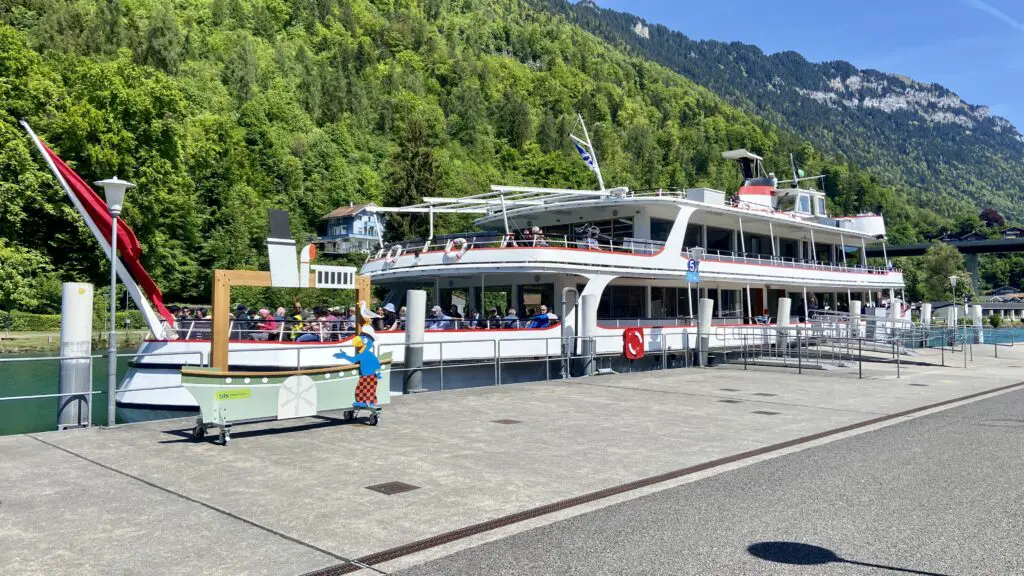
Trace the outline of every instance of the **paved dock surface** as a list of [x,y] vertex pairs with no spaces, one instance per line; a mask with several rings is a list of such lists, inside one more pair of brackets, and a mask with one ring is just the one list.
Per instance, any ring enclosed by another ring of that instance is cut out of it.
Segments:
[[761,575],[890,575],[907,574],[983,576],[1024,574],[1024,432],[1024,391],[1017,391],[759,463],[524,532],[400,572],[401,576],[531,576],[546,574],[591,576],[614,575],[674,576],[724,574]]
[[[120,427],[0,438],[0,566],[14,574],[300,574],[330,567],[341,574],[352,558],[372,561],[376,570],[394,572],[475,545],[688,482],[722,468],[676,474],[746,454],[762,459],[804,447],[808,436],[826,436],[811,443],[830,441],[832,432],[934,404],[1002,389],[1024,380],[1024,347],[1001,349],[998,361],[978,346],[971,368],[905,367],[899,380],[894,365],[865,365],[865,380],[857,379],[856,369],[796,373],[792,370],[729,366],[706,370],[690,369],[464,390],[397,398],[377,428],[317,418],[236,427],[230,447],[189,440],[190,420],[162,421]],[[539,516],[528,511],[660,475],[665,480]],[[517,513],[524,520],[435,546],[429,538]],[[386,496],[366,487],[390,482],[407,483],[416,489]],[[401,547],[428,541],[421,550]]]

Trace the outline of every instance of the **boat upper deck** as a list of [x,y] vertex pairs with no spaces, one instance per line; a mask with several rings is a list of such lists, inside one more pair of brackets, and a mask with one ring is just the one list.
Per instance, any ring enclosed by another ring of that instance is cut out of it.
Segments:
[[581,274],[598,273],[635,276],[676,277],[687,270],[690,260],[699,260],[707,280],[841,286],[902,287],[902,273],[890,265],[870,266],[865,256],[867,241],[876,242],[884,233],[884,223],[875,214],[845,219],[767,209],[738,200],[726,202],[723,193],[705,189],[635,192],[624,189],[589,191],[497,186],[491,193],[468,198],[428,199],[428,203],[403,209],[380,209],[384,212],[427,213],[465,213],[481,215],[476,222],[484,231],[390,243],[371,255],[362,270],[376,281],[420,276],[521,271],[558,271]]

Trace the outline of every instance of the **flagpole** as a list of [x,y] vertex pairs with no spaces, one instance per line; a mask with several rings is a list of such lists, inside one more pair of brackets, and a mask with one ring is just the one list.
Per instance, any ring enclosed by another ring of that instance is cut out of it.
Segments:
[[594,163],[594,171],[597,177],[600,191],[604,191],[605,189],[602,175],[597,157],[586,126],[581,114],[578,112],[578,122],[582,127],[588,148]]
[[[42,143],[26,121],[22,119],[20,123],[30,137],[75,208],[85,221],[88,227],[106,255],[110,257],[111,245],[89,216],[85,209],[55,165]],[[154,337],[159,339],[165,337],[165,328],[162,320],[153,309],[132,276],[119,258],[115,257],[112,261],[118,277],[126,287],[133,300],[137,305]]]

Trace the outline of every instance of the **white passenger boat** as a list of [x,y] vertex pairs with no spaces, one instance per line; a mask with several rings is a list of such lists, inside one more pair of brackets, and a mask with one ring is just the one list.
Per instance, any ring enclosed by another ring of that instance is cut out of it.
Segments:
[[[400,308],[409,289],[426,290],[429,309],[436,304],[448,311],[453,303],[463,311],[515,308],[525,319],[544,305],[560,319],[542,328],[530,328],[528,322],[502,322],[499,328],[475,328],[462,323],[445,330],[425,331],[424,363],[485,362],[556,358],[578,352],[577,335],[587,335],[599,353],[622,351],[622,333],[627,327],[643,326],[646,351],[682,350],[695,347],[699,298],[713,301],[710,346],[725,346],[747,326],[774,324],[779,298],[791,298],[793,323],[803,321],[817,310],[844,311],[853,300],[869,306],[882,299],[895,303],[904,285],[902,273],[890,265],[870,266],[865,256],[868,243],[885,242],[885,224],[881,215],[829,216],[824,192],[802,187],[796,175],[788,188],[762,169],[761,158],[743,149],[722,154],[740,164],[745,180],[734,196],[713,189],[659,190],[602,189],[584,190],[493,185],[487,193],[459,198],[426,198],[416,206],[372,208],[381,213],[422,213],[432,224],[435,214],[475,214],[475,232],[386,243],[362,265],[361,273],[388,290],[385,300]],[[193,326],[169,327],[150,311],[146,316],[156,337],[143,343],[126,376],[118,401],[119,405],[192,409],[195,401],[180,385],[180,366],[208,362],[211,342]],[[290,369],[329,366],[339,362],[332,356],[350,337],[303,343],[287,341],[282,332],[280,337],[262,341],[234,339],[229,345],[229,364],[236,369]],[[396,365],[404,362],[406,336],[403,330],[377,331],[380,352],[391,352]],[[581,323],[580,299],[595,303],[590,327]],[[132,293],[143,312],[150,308],[137,289]]]

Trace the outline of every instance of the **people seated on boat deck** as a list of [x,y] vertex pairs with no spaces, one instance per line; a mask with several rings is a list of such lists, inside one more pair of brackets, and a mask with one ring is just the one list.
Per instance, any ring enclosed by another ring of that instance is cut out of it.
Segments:
[[452,304],[449,311],[449,315],[453,321],[454,320],[457,327],[461,326],[461,322],[464,318],[462,314],[459,309],[458,305]]
[[545,236],[542,229],[534,225],[531,230],[533,241],[533,246],[541,246],[545,247],[549,245]]
[[486,328],[491,329],[498,329],[502,327],[502,319],[496,307],[492,307],[489,311],[486,320],[485,324]]
[[233,324],[232,337],[239,340],[251,339],[250,334],[250,316],[248,310],[243,304],[239,303],[236,307],[233,317]]
[[357,318],[356,317],[356,310],[354,306],[349,306],[347,310],[347,314],[345,317],[342,328],[342,332],[355,332]]
[[503,319],[503,328],[508,329],[512,329],[519,328],[519,318],[517,312],[515,308],[508,308],[506,315]]
[[406,325],[407,313],[407,309],[404,305],[399,309],[398,318],[398,327],[397,329],[401,330],[405,330]]
[[390,331],[399,330],[399,317],[395,310],[395,307],[393,303],[387,303],[384,307],[380,309],[383,317],[382,320],[383,330]]
[[545,305],[541,305],[540,310],[531,320],[527,327],[528,328],[547,328],[559,319],[556,314],[550,313]]
[[275,339],[278,328],[278,324],[270,314],[269,310],[265,308],[261,308],[258,312],[259,321],[256,324],[257,332],[252,333],[253,340],[266,341]]
[[481,329],[486,328],[486,321],[482,317],[479,311],[472,309],[467,316],[465,322],[465,327],[471,329]]
[[428,330],[447,330],[452,328],[452,320],[450,316],[445,315],[443,309],[439,306],[435,305],[431,310],[428,324],[426,328]]

